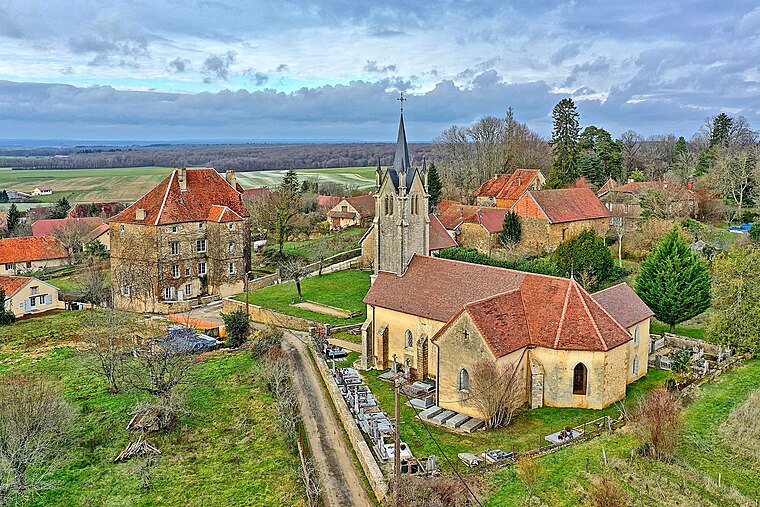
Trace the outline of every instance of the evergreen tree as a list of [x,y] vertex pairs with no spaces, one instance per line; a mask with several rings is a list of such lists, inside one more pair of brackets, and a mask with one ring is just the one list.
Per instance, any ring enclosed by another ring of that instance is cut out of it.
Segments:
[[674,146],[673,157],[674,160],[678,160],[687,154],[687,146],[685,138],[681,135],[676,142]]
[[608,177],[612,177],[622,181],[623,163],[622,142],[618,140],[613,140],[609,132],[604,129],[598,129],[595,146],[595,151],[602,163],[602,184],[606,181]]
[[561,188],[570,184],[580,176],[580,172],[577,166],[577,146],[579,138],[579,116],[572,98],[564,98],[554,108],[552,113],[553,123],[552,137],[550,143],[552,147],[552,168],[547,179],[546,187],[551,188]]
[[604,239],[591,230],[584,230],[580,234],[562,242],[554,252],[552,258],[562,272],[576,277],[583,286],[590,289],[594,288],[612,276],[614,264],[611,254],[605,243]]
[[66,218],[69,210],[71,207],[66,197],[63,197],[57,201],[51,211],[49,218],[54,219],[59,219]]
[[674,228],[652,251],[640,266],[640,273],[636,279],[636,292],[652,310],[660,321],[670,325],[670,333],[674,331],[676,324],[692,318],[704,312],[710,305],[711,294],[710,285],[711,281],[706,265],[690,248]]
[[507,246],[515,244],[520,241],[521,233],[521,224],[518,216],[515,212],[511,210],[505,214],[504,218],[502,231],[500,232],[499,237],[500,241],[503,246]]
[[227,336],[227,344],[231,347],[240,347],[248,338],[250,330],[250,326],[249,319],[244,310],[239,309],[227,314],[221,314],[225,324],[225,328]]
[[710,138],[710,147],[717,146],[724,146],[728,143],[730,131],[733,124],[733,119],[725,113],[721,113],[714,118]]
[[429,205],[429,212],[432,212],[440,201],[442,192],[442,183],[436,167],[434,163],[431,163],[428,169],[428,183]]
[[598,188],[602,186],[606,180],[606,178],[604,174],[602,161],[596,153],[591,152],[589,153],[585,153],[580,157],[579,166],[582,174],[590,184]]
[[292,196],[296,196],[300,194],[300,186],[298,180],[298,176],[296,172],[292,170],[288,170],[285,175],[280,185],[279,190],[282,192]]
[[10,310],[6,309],[6,299],[5,290],[0,288],[0,325],[7,325],[15,322],[15,316]]
[[14,202],[9,209],[7,217],[7,227],[6,225],[8,236],[12,235],[19,225],[20,223],[20,214],[17,207]]
[[99,211],[95,203],[91,203],[88,208],[87,212],[87,216],[94,217],[100,216],[99,215]]
[[9,200],[8,194],[7,194],[6,190],[2,190],[1,192],[0,190],[0,203],[7,203]]
[[639,170],[635,170],[630,174],[631,179],[635,182],[643,182],[647,181],[646,176],[643,171]]

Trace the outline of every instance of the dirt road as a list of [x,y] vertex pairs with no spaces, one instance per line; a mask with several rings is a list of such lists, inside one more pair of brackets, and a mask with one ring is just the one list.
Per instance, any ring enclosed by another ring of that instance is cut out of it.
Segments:
[[341,424],[334,413],[318,373],[307,355],[306,346],[296,334],[286,330],[284,347],[288,352],[294,368],[295,384],[304,424],[320,481],[324,501],[327,506],[354,507],[369,507],[373,506],[359,471],[354,463],[349,443],[344,436]]

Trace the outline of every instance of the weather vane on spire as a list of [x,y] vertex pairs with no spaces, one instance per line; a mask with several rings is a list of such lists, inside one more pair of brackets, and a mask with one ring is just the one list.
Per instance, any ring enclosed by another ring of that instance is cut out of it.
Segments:
[[396,99],[399,101],[400,101],[401,106],[400,108],[402,114],[404,109],[403,104],[404,101],[409,100],[405,98],[404,99],[403,92],[400,92],[400,97]]

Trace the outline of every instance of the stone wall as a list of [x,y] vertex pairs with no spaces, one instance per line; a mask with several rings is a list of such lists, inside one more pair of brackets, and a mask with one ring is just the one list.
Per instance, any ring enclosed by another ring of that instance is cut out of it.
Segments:
[[[249,304],[249,311],[250,320],[272,326],[281,327],[303,331],[307,331],[311,328],[320,326],[321,324],[315,321],[287,314],[255,305]],[[227,298],[223,300],[222,309],[223,313],[230,313],[240,309],[245,310],[246,306],[245,302],[238,301],[231,298]]]
[[493,237],[480,224],[462,223],[458,228],[455,234],[456,240],[460,247],[471,248],[475,248],[486,255],[490,255],[494,242]]

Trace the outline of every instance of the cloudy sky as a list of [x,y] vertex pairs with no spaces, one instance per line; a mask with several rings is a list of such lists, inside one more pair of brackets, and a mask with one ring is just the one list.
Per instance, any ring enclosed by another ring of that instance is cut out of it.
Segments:
[[543,135],[550,134],[550,110],[562,97],[573,96],[581,114],[581,125],[601,125],[616,135],[631,128],[645,135],[671,132],[689,137],[707,117],[722,111],[745,116],[760,129],[760,8],[756,0],[704,1],[642,0],[637,2],[593,1],[397,1],[327,0],[319,2],[233,0],[3,0],[0,4],[0,139],[19,138],[171,140],[186,139],[316,139],[393,140],[398,114],[398,91],[404,91],[408,134],[412,140],[429,141],[451,124],[467,125],[487,114],[500,116],[512,105],[516,117]]

